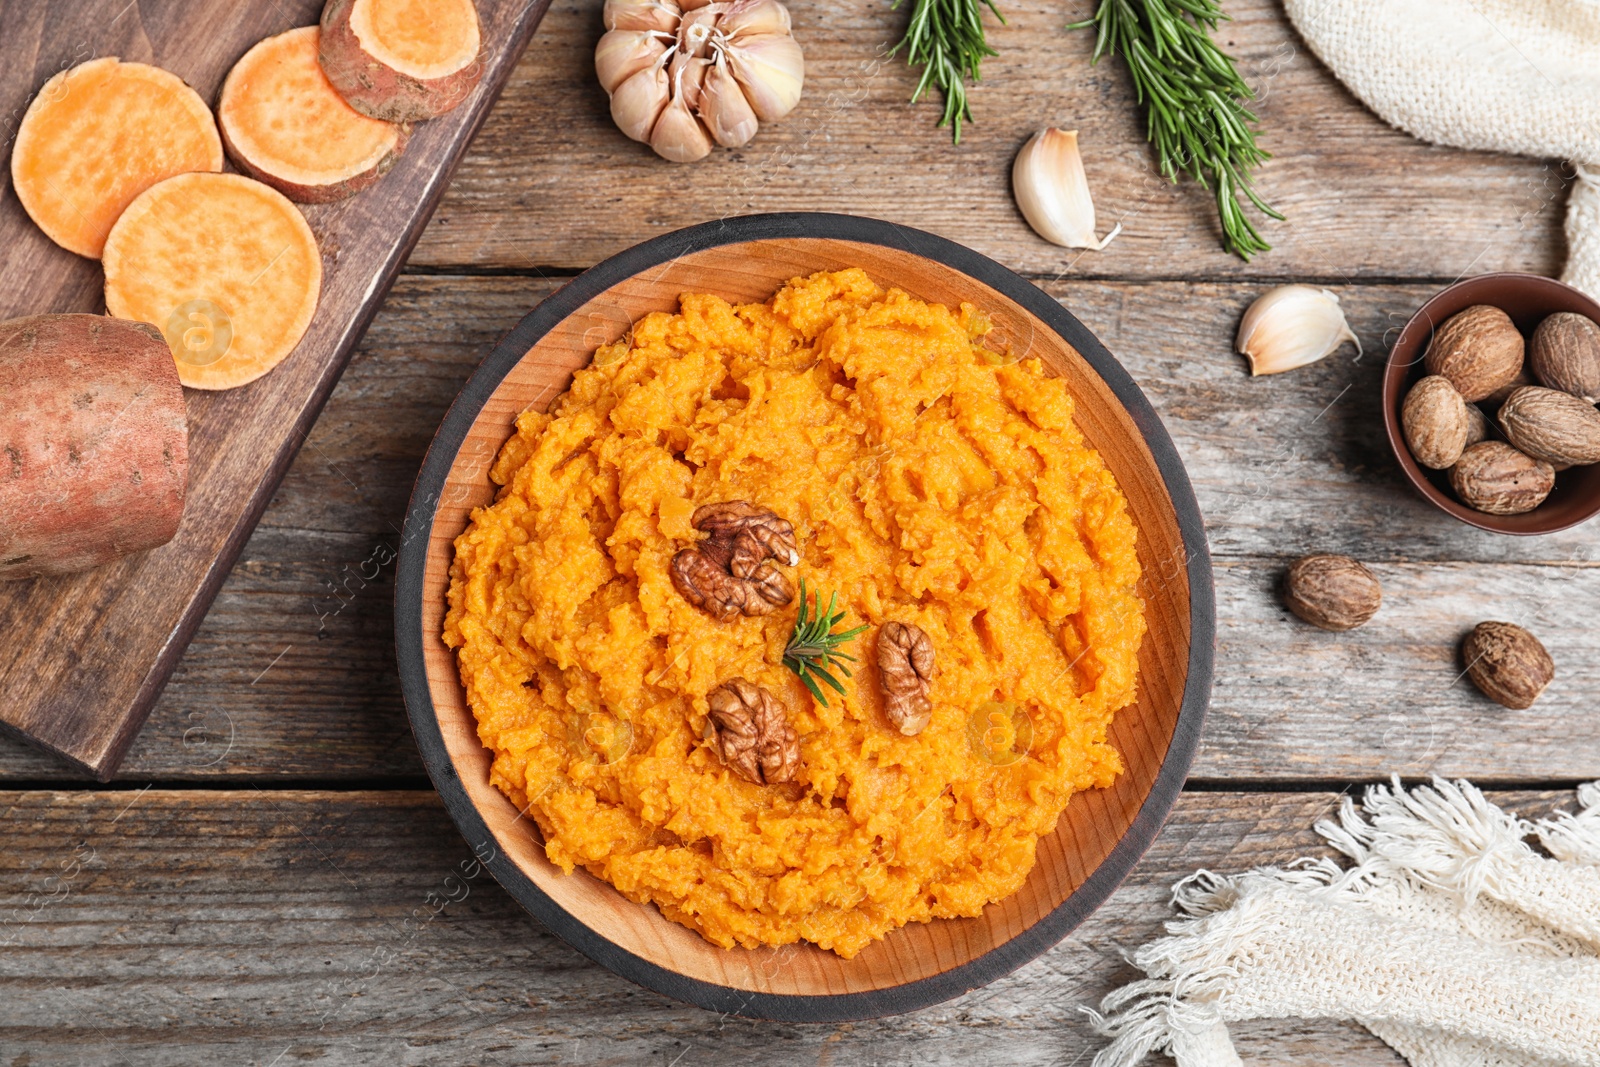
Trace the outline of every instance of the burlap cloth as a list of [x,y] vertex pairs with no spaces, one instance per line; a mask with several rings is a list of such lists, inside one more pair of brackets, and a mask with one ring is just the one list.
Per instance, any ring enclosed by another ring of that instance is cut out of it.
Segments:
[[1171,1054],[1180,1067],[1232,1067],[1241,1063],[1228,1034],[1227,1023],[1263,1017],[1357,1021],[1418,1067],[1544,1067],[1600,1064],[1600,782],[1579,790],[1579,811],[1527,822],[1501,811],[1468,783],[1434,780],[1433,786],[1369,788],[1360,812],[1347,797],[1338,819],[1318,823],[1317,830],[1352,862],[1347,868],[1322,858],[1228,877],[1201,870],[1174,888],[1174,902],[1188,917],[1167,924],[1167,935],[1137,950],[1131,961],[1148,976],[1108,995],[1094,1017],[1112,1042],[1095,1057],[1094,1067],[1129,1067],[1153,1050]]
[[1286,12],[1311,49],[1355,95],[1383,119],[1425,141],[1465,148],[1500,151],[1564,161],[1578,174],[1568,201],[1566,224],[1568,259],[1562,280],[1600,299],[1600,0],[1285,0]]

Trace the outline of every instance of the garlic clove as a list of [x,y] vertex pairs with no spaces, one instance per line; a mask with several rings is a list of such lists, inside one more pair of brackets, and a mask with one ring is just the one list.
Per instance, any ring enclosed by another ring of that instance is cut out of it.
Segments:
[[649,67],[638,71],[620,83],[611,97],[611,115],[618,128],[633,140],[648,142],[660,116],[667,105],[671,94],[665,65],[659,60]]
[[1243,316],[1236,339],[1236,349],[1250,361],[1252,375],[1275,374],[1319,361],[1348,341],[1355,343],[1359,355],[1362,351],[1361,342],[1348,326],[1337,296],[1328,290],[1304,285],[1287,285],[1271,289],[1255,300]]
[[657,154],[673,162],[693,162],[703,158],[711,152],[713,145],[711,136],[682,99],[674,99],[663,111],[650,140],[650,144]]
[[749,142],[758,130],[759,122],[742,89],[721,57],[708,71],[696,109],[717,144],[730,148],[738,148]]
[[792,37],[781,35],[756,35],[728,41],[723,47],[732,73],[744,91],[750,106],[759,121],[765,123],[780,119],[791,111],[800,99],[804,78],[804,63],[801,49]]
[[606,0],[603,11],[604,26],[609,30],[624,30],[676,32],[682,10],[676,0]]
[[1121,230],[1120,224],[1102,239],[1095,237],[1095,212],[1077,143],[1077,132],[1047,128],[1039,131],[1022,147],[1013,165],[1012,180],[1014,197],[1026,221],[1044,239],[1062,247],[1102,250]]
[[698,9],[704,7],[713,2],[713,0],[679,0],[679,5],[682,10],[686,12]]
[[709,61],[680,55],[672,62],[669,74],[672,88],[671,97],[655,125],[649,143],[657,154],[673,162],[694,162],[710,154],[714,141],[692,110],[699,100]]
[[708,59],[680,55],[674,58],[668,68],[668,72],[673,97],[682,99],[686,107],[692,111],[699,106],[707,74],[712,65],[712,61]]
[[742,36],[787,35],[791,33],[791,20],[787,8],[777,0],[734,0],[720,16],[717,21],[717,29],[730,39]]
[[610,96],[621,83],[634,74],[652,65],[663,56],[667,47],[656,30],[610,30],[600,38],[595,51],[595,69],[600,84]]

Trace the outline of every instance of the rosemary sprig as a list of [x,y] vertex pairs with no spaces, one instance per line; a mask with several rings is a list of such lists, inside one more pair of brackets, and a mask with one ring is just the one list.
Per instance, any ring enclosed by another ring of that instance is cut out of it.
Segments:
[[1238,201],[1240,193],[1268,218],[1283,219],[1252,189],[1250,170],[1271,156],[1256,145],[1256,116],[1243,105],[1255,95],[1238,73],[1231,57],[1216,46],[1209,34],[1225,16],[1217,0],[1100,0],[1095,16],[1067,28],[1098,28],[1092,63],[1108,53],[1120,55],[1130,70],[1139,102],[1146,107],[1148,140],[1155,146],[1161,173],[1175,183],[1181,171],[1214,192],[1226,250],[1244,259],[1270,249]]
[[[911,99],[914,104],[934,85],[944,93],[945,107],[939,126],[952,125],[953,143],[960,144],[962,121],[973,121],[966,93],[965,78],[980,82],[980,64],[983,58],[999,54],[987,43],[981,9],[986,6],[1004,25],[1005,19],[992,0],[913,0],[912,12],[906,35],[890,52],[891,56],[905,49],[908,65],[923,67],[923,72]],[[903,0],[895,0],[890,9],[898,9]]]
[[844,685],[830,672],[830,667],[837,669],[848,679],[852,673],[841,661],[855,661],[855,657],[839,650],[840,645],[865,631],[865,624],[836,634],[832,632],[834,627],[844,620],[846,612],[836,611],[837,593],[831,594],[827,610],[823,611],[820,604],[820,591],[816,592],[813,603],[808,604],[805,580],[801,579],[799,592],[800,606],[795,627],[782,657],[783,664],[794,672],[823,706],[828,706],[827,698],[817,683],[818,678],[842,695],[846,692]]

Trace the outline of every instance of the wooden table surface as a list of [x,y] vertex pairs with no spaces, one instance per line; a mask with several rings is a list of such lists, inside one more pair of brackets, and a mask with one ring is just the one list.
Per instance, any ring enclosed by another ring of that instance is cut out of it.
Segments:
[[[1080,1009],[1134,974],[1119,956],[1159,931],[1171,883],[1200,866],[1229,871],[1319,851],[1309,826],[1344,793],[1389,774],[1468,776],[1519,808],[1545,809],[1600,772],[1597,527],[1523,540],[1474,531],[1431,509],[1405,486],[1384,441],[1377,399],[1385,343],[1426,296],[1461,275],[1500,269],[1558,272],[1565,184],[1560,163],[1426,147],[1370,116],[1313,58],[1271,0],[1230,0],[1221,39],[1262,94],[1263,142],[1277,157],[1260,172],[1260,189],[1289,219],[1265,229],[1276,248],[1247,265],[1220,252],[1206,193],[1157,178],[1122,69],[1088,65],[1089,35],[1063,30],[1089,3],[1009,0],[962,145],[934,126],[936,105],[905,106],[915,76],[883,55],[904,24],[881,0],[792,4],[809,71],[803,105],[745,149],[687,167],[664,163],[614,130],[589,66],[599,24],[597,0],[557,0],[112,787],[93,787],[22,744],[0,743],[0,1064],[656,1064],[1086,1063],[1097,1044]],[[470,855],[421,772],[395,679],[390,615],[394,549],[411,482],[438,419],[487,348],[565,278],[636,242],[701,220],[753,211],[817,209],[879,216],[961,240],[1032,278],[1080,317],[1128,367],[1165,419],[1195,482],[1215,555],[1220,619],[1216,692],[1192,779],[1162,837],[1113,899],[1062,945],[997,984],[915,1015],[840,1026],[779,1025],[711,1015],[631,986],[552,938],[484,874],[462,888],[445,880]],[[1120,218],[1125,231],[1104,253],[1067,253],[1032,236],[1008,197],[1009,161],[1029,132],[1047,123],[1078,130],[1103,227]],[[1309,281],[1336,291],[1366,348],[1281,377],[1252,380],[1230,346],[1242,309],[1266,286]],[[1288,560],[1312,550],[1350,553],[1372,564],[1385,586],[1385,608],[1364,630],[1336,636],[1305,627],[1281,608],[1275,587]],[[1459,676],[1458,639],[1484,617],[1517,620],[1541,635],[1558,664],[1558,678],[1533,710],[1512,712],[1485,701]],[[1239,1027],[1240,1052],[1252,1063],[1395,1064],[1393,1053],[1354,1026],[1286,1022]]]

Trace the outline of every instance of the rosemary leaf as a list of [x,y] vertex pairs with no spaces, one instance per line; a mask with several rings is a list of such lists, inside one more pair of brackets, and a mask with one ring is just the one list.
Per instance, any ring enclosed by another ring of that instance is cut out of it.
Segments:
[[833,632],[835,627],[845,619],[845,612],[837,609],[837,593],[831,594],[826,611],[821,608],[820,590],[809,600],[805,584],[802,578],[799,592],[800,606],[795,626],[782,658],[783,664],[794,672],[823,706],[828,706],[827,698],[817,683],[817,679],[844,696],[846,689],[831,671],[836,670],[849,679],[851,672],[843,661],[855,662],[855,657],[841,650],[843,643],[862,633],[867,628],[864,624],[843,632]]
[[1109,53],[1121,56],[1131,74],[1138,103],[1146,109],[1147,138],[1155,148],[1159,172],[1173,183],[1186,174],[1214,193],[1225,249],[1245,260],[1270,248],[1239,203],[1241,196],[1268,218],[1283,219],[1253,190],[1250,171],[1271,156],[1256,144],[1256,117],[1244,104],[1254,96],[1229,57],[1209,36],[1226,17],[1217,0],[1099,0],[1094,17],[1067,28],[1096,28],[1093,63]]
[[[981,81],[980,66],[982,59],[999,54],[987,43],[981,9],[987,7],[1003,25],[1005,20],[993,0],[914,0],[906,34],[890,52],[891,56],[905,49],[908,65],[922,67],[923,71],[910,100],[915,104],[932,86],[944,93],[945,107],[939,126],[951,125],[953,143],[960,144],[962,123],[974,121],[966,93],[966,80]],[[894,0],[891,9],[898,9],[903,0]]]

